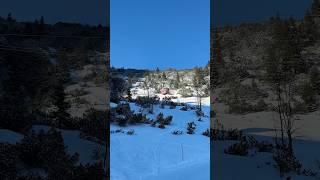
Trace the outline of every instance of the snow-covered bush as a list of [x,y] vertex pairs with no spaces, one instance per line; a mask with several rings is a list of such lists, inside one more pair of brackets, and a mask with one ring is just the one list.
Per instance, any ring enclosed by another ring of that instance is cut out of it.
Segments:
[[180,130],[175,130],[171,133],[174,135],[182,135],[184,133]]
[[164,116],[162,112],[161,112],[157,115],[156,120],[156,122],[160,122],[163,121]]
[[137,105],[138,105],[144,108],[147,108],[154,104],[156,104],[159,100],[159,98],[157,97],[152,97],[142,96],[138,96],[135,101]]
[[184,106],[179,109],[182,111],[188,111],[188,107],[186,106]]
[[164,129],[165,127],[165,125],[164,124],[160,124],[157,126],[161,129]]
[[134,129],[130,129],[132,130],[127,131],[127,135],[134,135],[135,133]]
[[165,117],[164,116],[162,112],[160,112],[157,116],[156,121],[157,123],[165,125],[170,125],[170,124],[172,121],[173,116],[169,116]]
[[193,122],[189,122],[187,125],[187,133],[190,134],[194,134],[194,132],[196,128],[196,124]]
[[146,123],[148,120],[145,114],[140,113],[136,113],[134,114],[133,114],[131,123]]
[[285,172],[286,173],[293,172],[300,173],[301,171],[302,165],[298,159],[294,156],[294,154],[289,151],[288,147],[283,146],[281,145],[277,145],[273,157],[276,163],[276,167],[279,171],[280,172],[280,176],[283,176]]
[[256,140],[253,136],[249,136],[248,139],[249,139],[248,141],[250,145],[250,148],[254,148],[255,149],[259,152],[265,152],[272,153],[274,150],[274,145],[271,143],[267,141],[260,141],[260,142]]
[[222,129],[211,129],[211,139],[214,140],[241,140],[243,136],[242,137],[243,132],[237,129],[230,129],[226,130]]
[[208,137],[211,137],[211,134],[209,129],[208,129],[201,134]]
[[204,115],[203,111],[202,111],[199,109],[198,108],[195,112],[198,118],[199,117],[203,117]]
[[85,134],[90,136],[95,137],[103,141],[107,140],[106,139],[106,133],[105,133],[107,125],[107,120],[109,119],[108,112],[108,111],[99,110],[92,108],[90,108],[84,112],[83,117],[80,122],[80,128]]
[[249,145],[247,141],[241,141],[238,143],[236,143],[230,146],[226,149],[225,150],[224,152],[227,154],[242,156],[244,156],[248,155]]

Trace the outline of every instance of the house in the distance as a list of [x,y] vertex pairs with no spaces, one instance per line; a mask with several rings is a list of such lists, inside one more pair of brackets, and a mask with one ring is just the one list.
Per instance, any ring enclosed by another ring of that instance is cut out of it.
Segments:
[[162,88],[160,91],[161,94],[164,95],[169,94],[169,88]]

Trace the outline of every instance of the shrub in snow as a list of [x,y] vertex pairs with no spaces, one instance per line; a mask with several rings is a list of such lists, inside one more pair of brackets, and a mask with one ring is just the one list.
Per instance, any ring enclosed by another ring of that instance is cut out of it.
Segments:
[[157,115],[156,120],[157,122],[161,122],[165,119],[163,118],[164,116],[162,112],[161,112]]
[[242,138],[242,131],[240,131],[237,129],[230,129],[226,131],[226,135],[225,137],[229,140],[241,140]]
[[119,114],[125,115],[126,113],[131,112],[130,106],[129,103],[121,103],[117,105],[116,109],[116,113]]
[[208,137],[210,137],[210,133],[211,134],[209,129],[208,129],[201,134]]
[[198,118],[199,117],[203,117],[204,115],[204,113],[199,109],[198,108],[195,112]]
[[174,103],[170,105],[170,109],[175,109],[176,107],[176,103],[175,105]]
[[179,130],[176,130],[171,133],[174,135],[182,135],[183,133],[183,132]]
[[128,119],[126,117],[122,116],[117,118],[118,124],[119,126],[124,127],[127,125],[128,121]]
[[128,131],[127,130],[127,135],[134,135],[135,133],[136,132],[132,129]]
[[251,147],[257,149],[258,152],[265,152],[272,153],[274,149],[274,148],[273,144],[267,141],[262,141],[260,142],[256,140],[253,136],[248,136],[249,140],[248,140]]
[[135,113],[137,114],[133,114],[132,118],[132,122],[135,123],[147,123],[148,120],[145,114],[139,113]]
[[122,129],[118,129],[114,131],[117,133],[118,133],[122,132],[123,134],[123,130]]
[[90,136],[95,137],[103,141],[107,140],[106,139],[106,133],[105,133],[107,125],[107,121],[109,118],[108,111],[98,110],[93,108],[89,108],[91,109],[86,110],[83,115],[80,126],[81,126],[81,130],[86,134]]
[[179,109],[182,111],[188,111],[188,107],[186,106],[184,106]]
[[164,129],[165,127],[165,125],[163,124],[159,124],[159,126],[157,126],[161,129]]
[[306,176],[310,176],[313,177],[317,175],[319,173],[317,172],[316,172],[311,169],[303,169],[302,174]]
[[193,122],[189,122],[187,125],[187,133],[190,134],[194,134],[194,132],[196,128],[196,124]]
[[242,131],[240,131],[237,129],[230,129],[226,130],[222,129],[211,129],[210,132],[211,133],[210,135],[212,140],[241,140],[243,136],[242,135]]
[[236,143],[230,146],[226,149],[223,151],[227,154],[242,156],[244,156],[248,155],[249,145],[247,142],[248,141],[241,141],[238,143]]
[[156,126],[156,122],[154,121],[153,121],[150,123],[152,127],[155,127]]
[[289,148],[285,146],[279,145],[277,145],[273,157],[276,163],[276,167],[279,171],[281,176],[282,176],[286,173],[293,172],[299,173],[301,172],[302,164],[297,159],[294,155],[293,153],[290,153]]
[[295,157],[294,153],[292,152],[288,146],[280,144],[276,144],[273,156],[274,161],[275,159],[276,165],[275,167],[279,170],[280,174],[280,176],[282,176],[286,173],[293,172],[300,174],[301,172],[302,165],[299,160]]
[[168,125],[171,124],[171,123],[173,116],[168,116],[164,118],[164,116],[162,112],[161,112],[157,115],[156,122],[164,125]]
[[171,124],[173,116],[167,116],[164,120],[164,124],[167,125]]
[[152,97],[142,96],[138,96],[135,101],[137,105],[138,105],[144,108],[147,108],[154,104],[156,104],[159,100],[159,98],[157,97]]

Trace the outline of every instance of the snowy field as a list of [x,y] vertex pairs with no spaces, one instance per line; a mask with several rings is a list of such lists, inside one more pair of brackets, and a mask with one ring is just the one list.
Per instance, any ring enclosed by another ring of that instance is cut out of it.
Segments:
[[[165,129],[161,129],[157,127],[152,127],[148,124],[142,124],[133,126],[121,127],[115,124],[111,124],[110,128],[110,132],[122,129],[124,133],[111,133],[110,138],[110,168],[111,180],[161,180],[165,179],[172,180],[210,180],[210,142],[209,138],[201,134],[210,127],[209,113],[210,115],[209,97],[203,99],[204,104],[203,109],[205,116],[201,119],[204,120],[199,122],[194,110],[181,111],[179,105],[175,109],[171,109],[167,106],[162,110],[159,105],[155,105],[153,114],[147,114],[147,118],[154,119],[161,112],[166,116],[172,115],[173,119],[170,125],[167,125]],[[194,122],[196,126],[195,134],[187,134],[187,122]],[[189,104],[194,104],[196,99],[194,96],[190,98],[178,98],[177,101],[182,102],[186,102]],[[137,112],[141,108],[130,102],[131,109]],[[176,130],[184,131],[182,135],[173,135],[172,132]],[[126,132],[132,130],[136,131],[134,135],[127,135]],[[146,91],[140,90],[137,94],[142,95]],[[111,107],[117,106],[112,103]],[[161,98],[164,96],[158,94]]]
[[[212,164],[212,174],[214,179],[232,180],[235,179],[255,179],[266,180],[275,179],[285,179],[290,176],[293,180],[316,179],[318,178],[290,173],[281,178],[279,172],[274,166],[273,153],[259,153],[253,156],[245,156],[247,157],[224,154],[224,149],[233,144],[237,141],[213,141],[211,146]],[[294,142],[294,151],[297,158],[302,164],[304,168],[319,172],[320,148],[320,134],[319,129],[320,121],[320,111],[301,115],[298,115],[298,120],[294,122],[297,129],[295,135],[296,138]],[[218,103],[214,105],[217,112],[217,117],[226,129],[231,128],[237,128],[242,130],[247,135],[253,135],[258,141],[266,140],[272,143],[275,132],[272,130],[275,126],[277,119],[277,114],[273,112],[265,112],[251,113],[243,115],[235,115],[226,113],[226,107],[223,103]]]

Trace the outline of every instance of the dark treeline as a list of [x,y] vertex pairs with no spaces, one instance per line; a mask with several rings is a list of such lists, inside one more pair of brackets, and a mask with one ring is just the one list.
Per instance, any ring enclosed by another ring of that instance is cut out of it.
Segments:
[[56,48],[77,48],[98,49],[101,51],[107,51],[107,46],[109,42],[109,27],[104,27],[100,25],[96,26],[85,25],[77,23],[70,23],[58,22],[54,24],[47,24],[44,17],[42,16],[38,19],[33,22],[18,22],[10,12],[7,17],[0,17],[0,45],[12,45],[22,47],[48,47],[48,46]]

